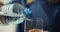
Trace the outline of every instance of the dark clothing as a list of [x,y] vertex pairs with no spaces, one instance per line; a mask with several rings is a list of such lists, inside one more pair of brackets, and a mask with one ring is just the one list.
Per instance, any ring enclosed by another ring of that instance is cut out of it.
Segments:
[[[34,18],[41,18],[45,20],[43,21],[43,28],[44,30],[47,30],[51,32],[55,32],[55,31],[58,31],[59,32],[60,29],[59,28],[60,26],[59,26],[60,24],[59,24],[60,22],[59,22],[60,20],[57,19],[60,19],[60,16],[59,16],[60,14],[58,12],[60,12],[59,10],[59,6],[56,6],[56,5],[51,5],[51,4],[49,4],[46,1],[43,1],[44,0],[40,1],[40,0],[38,0],[37,2],[31,5],[30,7],[32,11],[32,14],[33,14]],[[54,24],[54,23],[56,23]],[[58,14],[57,14],[58,13]],[[55,25],[56,25],[56,26]],[[58,26],[59,26],[59,27]],[[55,28],[54,27],[55,27]],[[58,28],[57,28],[58,27]]]
[[[42,18],[44,20],[43,23],[43,29],[46,30],[50,31],[51,32],[60,32],[59,29],[60,31],[60,13],[59,9],[60,11],[59,7],[60,5],[58,6],[50,4],[45,0],[37,0],[36,2],[31,5],[29,5],[30,7],[29,8],[31,9],[33,17],[36,19],[37,18]],[[24,29],[22,25],[25,23],[22,23],[18,25],[18,29],[17,30],[18,32],[23,32]],[[20,0],[15,0],[11,3],[16,3],[14,2],[19,3],[20,3]],[[36,23],[35,21],[34,23]],[[24,4],[25,6],[25,3]],[[21,30],[22,31],[20,31],[20,30]]]

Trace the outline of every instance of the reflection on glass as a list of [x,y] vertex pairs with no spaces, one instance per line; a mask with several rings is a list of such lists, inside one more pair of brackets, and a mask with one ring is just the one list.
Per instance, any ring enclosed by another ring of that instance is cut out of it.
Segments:
[[26,31],[26,32],[30,31],[28,30],[37,29],[43,29],[43,19],[41,18],[38,18],[34,19],[26,19],[28,20],[24,23],[26,24],[25,26],[26,28],[25,27]]

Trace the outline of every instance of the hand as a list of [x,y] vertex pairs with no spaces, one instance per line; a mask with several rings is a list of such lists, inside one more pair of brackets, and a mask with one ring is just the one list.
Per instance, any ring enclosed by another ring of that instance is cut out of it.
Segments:
[[43,29],[33,29],[28,31],[29,32],[49,32],[47,31],[43,31]]
[[31,30],[27,31],[29,32],[43,32],[43,30],[41,29],[33,29]]

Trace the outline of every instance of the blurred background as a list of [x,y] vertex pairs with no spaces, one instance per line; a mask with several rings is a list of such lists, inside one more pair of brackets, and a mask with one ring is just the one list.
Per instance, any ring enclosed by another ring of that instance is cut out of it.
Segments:
[[[48,31],[48,32],[59,32],[60,29],[60,2],[59,2],[60,0],[0,0],[0,2],[4,3],[4,5],[7,5],[7,4],[18,3],[25,7],[24,13],[25,13],[27,19],[28,18],[28,20],[25,21],[19,24],[17,24],[17,26],[15,27],[16,28],[16,32],[24,32],[26,30],[26,32],[28,32],[28,30],[32,30],[32,29],[43,29],[44,31]],[[7,29],[6,27],[5,28],[4,27],[3,28],[0,27],[1,29],[0,31],[2,31],[4,28],[6,31],[8,30],[6,30]],[[10,28],[10,26],[8,28]],[[13,31],[14,31],[14,28]],[[12,32],[12,29],[11,32]],[[24,29],[24,28],[26,28]],[[30,20],[29,19],[30,19]],[[13,26],[13,25],[12,26]]]

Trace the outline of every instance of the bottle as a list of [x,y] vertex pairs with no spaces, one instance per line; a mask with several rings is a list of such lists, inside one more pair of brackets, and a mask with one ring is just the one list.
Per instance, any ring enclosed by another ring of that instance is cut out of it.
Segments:
[[[0,7],[0,9],[1,11],[0,11],[0,15],[3,17],[2,20],[0,20],[2,22],[2,24],[19,24],[22,23],[25,20],[25,16],[24,13],[23,14],[24,6],[21,5],[21,4],[18,4],[18,3],[13,3],[13,4],[4,5]],[[2,21],[3,20],[3,21]]]

